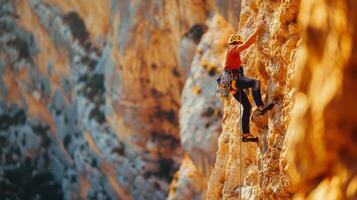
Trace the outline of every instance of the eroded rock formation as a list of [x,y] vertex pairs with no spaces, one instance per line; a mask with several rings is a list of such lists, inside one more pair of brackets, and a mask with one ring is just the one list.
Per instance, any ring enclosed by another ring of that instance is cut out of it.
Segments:
[[252,143],[242,143],[240,135],[240,110],[238,102],[233,97],[225,102],[223,121],[223,130],[219,139],[219,147],[215,167],[208,182],[207,199],[235,199],[239,198],[246,199],[285,199],[293,197],[290,179],[286,172],[286,162],[284,144],[286,137],[287,125],[290,119],[289,114],[292,99],[291,90],[292,73],[294,72],[294,58],[296,46],[299,39],[296,22],[298,11],[299,1],[290,0],[284,1],[257,1],[243,1],[240,19],[239,32],[245,38],[252,34],[255,29],[259,19],[263,18],[267,21],[263,33],[259,36],[257,44],[244,52],[242,59],[245,64],[246,76],[260,78],[265,102],[278,101],[274,109],[267,114],[269,118],[268,124],[256,126],[252,123],[251,132],[259,137],[260,141],[259,145]]
[[240,25],[243,35],[252,30],[259,15],[263,14],[268,24],[256,47],[251,48],[243,57],[247,62],[249,76],[259,77],[263,82],[263,89],[267,101],[277,99],[280,103],[270,112],[267,125],[263,130],[261,125],[253,127],[253,134],[261,133],[259,145],[240,144],[239,131],[234,127],[240,114],[235,100],[226,101],[223,122],[223,131],[220,138],[216,164],[208,185],[207,199],[353,199],[357,198],[356,165],[356,141],[355,136],[356,112],[354,87],[356,83],[355,71],[356,61],[356,14],[357,4],[353,1],[280,1],[275,3],[270,1],[243,1]]
[[[204,182],[205,187],[201,187],[200,198],[193,196],[184,196],[190,191],[189,188],[181,192],[180,188],[186,179],[192,179],[186,176],[185,170],[185,165],[181,167],[176,178],[177,180],[173,183],[171,193],[176,195],[171,195],[169,199],[203,199],[205,194],[207,182],[214,166],[217,148],[217,140],[221,130],[221,118],[223,112],[221,102],[216,96],[216,80],[221,72],[221,65],[224,58],[226,43],[226,38],[234,31],[232,27],[221,15],[217,14],[208,21],[208,30],[203,37],[197,48],[195,56],[192,63],[190,75],[187,80],[182,93],[182,103],[180,113],[181,142],[183,148],[188,155],[187,161],[189,158],[194,165],[189,167],[196,168],[196,176],[201,177],[199,180]],[[203,183],[196,182],[196,186]],[[194,178],[191,182],[195,182]]]

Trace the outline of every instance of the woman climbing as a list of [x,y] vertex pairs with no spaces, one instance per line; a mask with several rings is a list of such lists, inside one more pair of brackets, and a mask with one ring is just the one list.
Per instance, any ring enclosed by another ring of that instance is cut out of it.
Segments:
[[259,32],[261,31],[265,21],[261,21],[258,26],[256,30],[249,38],[245,43],[242,39],[238,34],[231,35],[228,41],[229,46],[226,52],[226,56],[224,68],[222,76],[218,80],[219,85],[218,89],[220,96],[227,97],[229,93],[233,95],[237,101],[241,103],[243,107],[242,124],[242,142],[257,142],[258,138],[254,136],[250,133],[249,122],[250,115],[251,111],[251,105],[247,96],[247,95],[243,89],[252,89],[253,97],[254,101],[258,108],[258,111],[262,114],[271,109],[275,105],[271,103],[266,106],[265,107],[261,97],[260,86],[260,81],[255,79],[249,78],[244,76],[243,71],[241,60],[240,53],[249,47],[256,42],[256,38]]

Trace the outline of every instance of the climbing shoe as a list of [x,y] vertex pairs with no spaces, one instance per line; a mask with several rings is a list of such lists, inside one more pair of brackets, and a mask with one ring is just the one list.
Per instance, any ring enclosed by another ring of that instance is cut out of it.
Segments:
[[258,142],[258,137],[256,137],[249,133],[245,134],[242,134],[242,142]]
[[270,103],[260,108],[259,109],[259,114],[263,115],[268,111],[272,109],[274,107],[275,103]]

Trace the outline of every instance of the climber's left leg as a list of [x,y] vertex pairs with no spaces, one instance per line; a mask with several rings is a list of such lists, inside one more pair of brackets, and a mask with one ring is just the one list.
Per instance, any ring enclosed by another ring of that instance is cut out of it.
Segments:
[[243,90],[239,90],[232,96],[236,97],[234,98],[241,103],[243,107],[242,122],[242,141],[245,142],[257,142],[258,140],[258,138],[251,134],[250,131],[249,124],[249,120],[251,109],[251,105],[247,96]]
[[251,107],[252,107],[247,96],[243,90],[239,90],[233,95],[237,101],[241,103],[243,107],[242,122],[242,130],[243,134],[248,134],[250,133],[249,120],[251,111]]

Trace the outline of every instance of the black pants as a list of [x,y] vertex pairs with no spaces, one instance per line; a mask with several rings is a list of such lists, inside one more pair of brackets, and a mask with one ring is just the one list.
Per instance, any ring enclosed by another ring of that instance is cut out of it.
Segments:
[[242,89],[252,88],[253,98],[255,102],[255,103],[258,107],[264,105],[261,96],[260,87],[260,83],[258,80],[249,78],[248,77],[240,76],[236,81],[236,85],[239,90],[238,91],[238,92],[234,94],[235,99],[241,103],[243,107],[242,126],[242,128],[243,134],[248,133],[250,133],[249,123],[249,119],[251,111],[251,107],[252,107],[246,94]]

